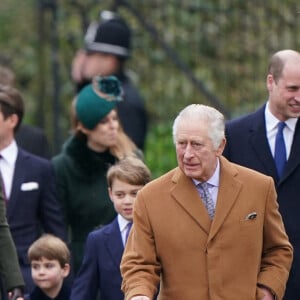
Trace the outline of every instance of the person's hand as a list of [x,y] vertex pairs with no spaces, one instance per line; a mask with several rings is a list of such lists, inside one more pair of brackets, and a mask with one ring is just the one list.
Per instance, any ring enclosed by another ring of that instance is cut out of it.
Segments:
[[139,296],[135,296],[130,299],[131,300],[150,300],[150,298],[146,296],[140,295]]
[[274,300],[275,298],[273,294],[271,293],[269,289],[262,287],[259,288],[263,291],[263,293],[266,295],[261,299],[264,300]]
[[11,290],[8,295],[9,295],[9,300],[24,300],[23,296],[23,292],[21,288],[15,288]]

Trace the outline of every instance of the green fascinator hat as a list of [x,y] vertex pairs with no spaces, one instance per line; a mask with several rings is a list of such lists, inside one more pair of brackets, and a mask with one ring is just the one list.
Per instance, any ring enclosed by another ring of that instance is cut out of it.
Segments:
[[112,110],[116,107],[117,102],[122,101],[122,91],[119,80],[114,76],[100,77],[102,76],[97,76],[93,78],[92,83],[82,89],[77,97],[75,105],[76,114],[77,118],[86,128],[91,130],[95,128],[98,123]]

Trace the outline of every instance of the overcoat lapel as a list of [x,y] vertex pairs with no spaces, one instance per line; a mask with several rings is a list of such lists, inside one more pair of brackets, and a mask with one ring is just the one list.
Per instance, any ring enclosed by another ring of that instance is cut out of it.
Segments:
[[184,175],[178,168],[173,177],[174,182],[176,183],[171,193],[174,198],[180,205],[199,225],[208,236],[208,242],[216,235],[232,208],[238,197],[239,192],[242,187],[242,183],[234,178],[238,171],[229,164],[229,163],[225,158],[221,157],[220,162],[221,167],[219,191],[214,219],[211,222],[206,209],[200,198],[192,180]]
[[201,227],[204,232],[208,235],[210,230],[211,222],[206,209],[204,205],[201,200],[197,190],[192,180],[183,174],[179,168],[178,168],[175,173],[173,177],[173,181],[175,184],[172,190],[171,189],[171,194],[187,214],[189,214],[194,221]]
[[228,161],[225,158],[221,157],[220,162],[220,178],[218,194],[217,202],[216,206],[215,215],[213,220],[211,229],[209,235],[208,242],[215,236],[221,227],[226,218],[229,214],[232,208],[238,197],[240,190],[242,187],[242,183],[234,178],[237,173],[236,169],[230,165]]

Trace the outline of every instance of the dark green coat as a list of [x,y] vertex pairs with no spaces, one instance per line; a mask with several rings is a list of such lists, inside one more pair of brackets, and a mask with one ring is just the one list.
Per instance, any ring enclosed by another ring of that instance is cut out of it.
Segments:
[[110,223],[116,215],[113,204],[109,198],[106,177],[107,168],[117,160],[109,152],[101,153],[96,153],[88,148],[85,139],[73,136],[64,144],[62,153],[53,158],[53,162],[56,174],[58,190],[58,196],[62,205],[67,224],[70,230],[70,241],[73,260],[73,271],[77,272],[81,262],[86,238],[89,232],[102,225]]

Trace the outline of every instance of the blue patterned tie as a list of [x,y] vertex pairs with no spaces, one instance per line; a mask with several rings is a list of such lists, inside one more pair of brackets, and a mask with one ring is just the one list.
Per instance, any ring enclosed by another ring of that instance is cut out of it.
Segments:
[[127,225],[125,237],[125,242],[126,244],[131,228],[133,223],[131,222],[130,221]]
[[202,182],[204,183],[199,183],[197,186],[202,200],[206,208],[211,219],[213,219],[215,210],[213,200],[211,195],[208,189],[208,183],[206,182]]
[[286,163],[286,150],[283,133],[283,130],[286,125],[284,122],[279,122],[278,125],[278,130],[276,136],[275,145],[275,149],[274,158],[279,178],[281,177]]

